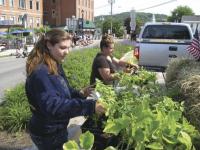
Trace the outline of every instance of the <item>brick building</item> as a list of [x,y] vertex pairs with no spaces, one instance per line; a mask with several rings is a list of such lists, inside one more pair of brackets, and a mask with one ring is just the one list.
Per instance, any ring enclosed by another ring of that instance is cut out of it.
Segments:
[[23,25],[25,27],[32,28],[39,27],[43,25],[43,0],[0,0],[0,25],[11,24],[19,25]]
[[43,0],[44,10],[44,23],[45,25],[56,26],[65,26],[66,24],[66,18],[72,18],[73,15],[75,19],[82,18],[82,16],[84,20],[93,21],[94,19],[94,0]]

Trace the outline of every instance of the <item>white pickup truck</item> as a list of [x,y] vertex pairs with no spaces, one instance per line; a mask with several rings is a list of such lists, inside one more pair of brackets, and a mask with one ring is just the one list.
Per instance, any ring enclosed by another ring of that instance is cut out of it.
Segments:
[[136,46],[134,50],[134,54],[138,59],[140,67],[141,66],[143,66],[148,69],[159,70],[161,71],[165,69],[171,59],[179,57],[183,57],[192,58],[186,49],[190,44],[192,40],[193,36],[192,30],[191,29],[189,25],[184,23],[173,23],[161,22],[159,23],[146,23],[143,27],[138,37]]

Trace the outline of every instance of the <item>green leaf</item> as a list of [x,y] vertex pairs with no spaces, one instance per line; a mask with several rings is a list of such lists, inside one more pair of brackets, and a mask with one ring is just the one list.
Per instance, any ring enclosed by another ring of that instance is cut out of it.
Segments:
[[186,150],[191,150],[192,144],[191,138],[186,132],[182,131],[181,131],[178,137],[178,140],[183,144],[186,146]]
[[72,140],[69,141],[63,145],[63,149],[66,150],[70,150],[74,149],[79,150],[79,148],[78,144],[74,141],[70,141]]
[[136,148],[135,146],[135,150],[145,150],[145,146],[143,142],[139,143],[141,142],[137,143]]
[[174,110],[176,111],[171,111],[170,110],[169,115],[177,121],[181,118],[182,114],[182,112],[180,111],[178,111]]
[[137,129],[135,133],[135,137],[134,137],[137,142],[142,142],[144,139],[144,134],[142,129]]
[[88,150],[92,148],[94,141],[94,135],[88,131],[86,132],[85,133],[80,135],[80,145],[83,149]]
[[108,120],[105,129],[104,127],[104,132],[107,133],[111,133],[115,135],[118,135],[121,130],[127,127],[127,122],[129,122],[129,118],[127,117],[121,117],[123,118],[116,119],[112,121],[113,120]]
[[103,150],[117,150],[117,149],[111,146],[110,146],[105,149]]
[[162,150],[163,148],[163,147],[160,143],[156,142],[154,142],[152,143],[147,145],[146,148],[147,148],[158,150]]
[[162,139],[166,142],[170,144],[174,144],[173,145],[177,143],[177,140],[172,138],[173,137],[169,137],[162,135]]
[[149,126],[149,132],[154,133],[156,129],[157,130],[159,128],[160,122],[155,120],[153,120]]

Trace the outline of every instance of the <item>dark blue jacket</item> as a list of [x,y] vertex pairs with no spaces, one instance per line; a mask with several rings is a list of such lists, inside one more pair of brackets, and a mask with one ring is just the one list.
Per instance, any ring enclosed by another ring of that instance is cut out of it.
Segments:
[[32,116],[29,124],[29,128],[30,132],[36,135],[43,136],[54,134],[60,131],[66,130],[70,118],[78,116],[83,116],[92,115],[95,111],[95,101],[91,100],[87,100],[82,97],[79,92],[74,89],[70,87],[61,65],[58,66],[59,70],[59,75],[53,75],[48,73],[48,69],[46,65],[41,64],[33,71],[31,75],[27,77],[26,81],[26,85],[25,87],[30,106],[32,112]]

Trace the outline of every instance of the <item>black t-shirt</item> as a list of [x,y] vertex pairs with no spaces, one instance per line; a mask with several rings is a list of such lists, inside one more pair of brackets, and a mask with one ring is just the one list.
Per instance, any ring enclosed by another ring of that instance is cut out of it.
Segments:
[[106,60],[106,56],[102,55],[104,54],[98,53],[95,58],[92,65],[92,70],[90,78],[90,85],[94,84],[95,83],[95,79],[99,79],[100,80],[105,84],[112,84],[113,82],[104,81],[100,74],[98,70],[100,68],[109,68],[111,73],[114,73],[115,72],[115,68],[114,64],[107,59]]

